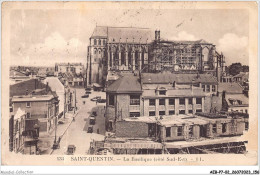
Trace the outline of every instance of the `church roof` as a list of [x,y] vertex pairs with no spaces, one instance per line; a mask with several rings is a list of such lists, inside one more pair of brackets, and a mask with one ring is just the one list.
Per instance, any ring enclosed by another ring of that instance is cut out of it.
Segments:
[[198,40],[193,41],[185,40],[161,40],[161,42],[166,42],[180,44],[201,44],[212,45],[212,43],[210,43],[203,39]]
[[108,42],[111,43],[125,42],[132,43],[139,43],[144,44],[148,43],[152,41],[152,33],[150,29],[146,28],[124,27],[126,28],[120,27],[109,27],[108,30]]
[[101,26],[97,26],[94,31],[91,37],[100,38],[106,38],[109,40],[106,42],[111,43],[117,43],[121,42],[126,43],[126,42],[131,43],[137,43],[144,44],[148,43],[152,41],[152,31],[148,28],[127,27],[115,27]]
[[91,37],[91,38],[94,37],[105,37],[106,39],[107,35],[107,31],[108,27],[106,26],[96,26],[96,28],[95,28],[93,33]]

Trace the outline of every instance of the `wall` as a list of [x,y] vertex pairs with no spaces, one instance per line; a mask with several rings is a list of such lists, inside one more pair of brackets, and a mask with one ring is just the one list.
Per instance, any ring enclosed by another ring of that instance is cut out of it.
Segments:
[[[55,111],[55,105],[53,105],[48,109],[48,103],[52,103],[50,102],[42,101],[44,102],[31,102],[31,107],[26,107],[26,102],[13,103],[14,109],[14,114],[16,113],[19,107],[23,110],[26,112],[24,113],[30,112],[31,116],[31,118],[38,119],[39,119],[40,131],[47,132],[52,128],[54,127]],[[47,120],[50,119],[52,120]],[[47,117],[46,115],[47,113]]]
[[117,112],[118,116],[121,116],[120,120],[121,119],[123,119],[129,117],[130,100],[130,96],[127,94],[119,94],[117,95],[116,96],[116,100]]
[[[207,131],[208,129],[207,136],[210,137],[228,136],[233,135],[233,136],[238,135],[242,135],[244,130],[245,130],[245,121],[240,119],[234,119],[234,120],[233,124],[231,120],[219,120],[215,122],[217,127],[217,132],[215,133],[213,133],[213,124],[215,123],[211,123],[207,125]],[[227,125],[227,127],[226,132],[223,133],[222,131],[223,123],[226,123]],[[237,129],[234,129],[235,128]]]
[[166,141],[176,141],[180,140],[195,139],[199,139],[200,137],[200,126],[198,125],[192,125],[193,127],[193,133],[190,137],[189,132],[189,125],[182,125],[182,135],[180,136],[176,135],[179,133],[177,133],[178,129],[178,126],[171,126],[171,133],[170,137],[166,137],[166,128],[168,128],[169,127],[162,126],[160,127],[161,131],[161,140]]
[[148,136],[148,124],[143,122],[127,121],[118,121],[116,124],[116,137],[122,137],[139,138],[147,138]]
[[[175,105],[169,105],[169,98],[167,97],[156,97],[152,99],[155,99],[155,106],[149,106],[149,99],[144,99],[144,105],[142,105],[142,108],[144,108],[144,116],[149,116],[149,111],[155,111],[155,116],[159,116],[159,111],[165,111],[165,115],[169,115],[169,111],[172,110],[176,111],[175,112],[175,116],[179,114],[179,110],[185,110],[185,114],[189,114],[189,110],[192,110],[192,113],[195,114],[197,109],[201,109],[203,113],[204,108],[203,105],[204,103],[205,105],[204,98],[203,96],[202,99],[202,105],[196,104],[196,98],[192,98],[192,105],[188,104],[188,99],[190,98],[185,98],[185,105],[180,105],[179,102],[179,98],[170,97],[175,99]],[[159,99],[165,99],[165,105],[159,105]],[[142,112],[142,109],[141,110]]]
[[221,112],[222,106],[222,96],[220,95],[218,96],[207,96],[205,97],[204,108],[204,112],[206,113],[210,113],[211,108],[214,111],[215,110],[219,112],[220,110]]

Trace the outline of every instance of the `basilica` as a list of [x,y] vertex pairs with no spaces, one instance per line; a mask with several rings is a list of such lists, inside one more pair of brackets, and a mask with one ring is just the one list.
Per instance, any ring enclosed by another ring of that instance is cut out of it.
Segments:
[[209,43],[202,39],[195,41],[172,41],[165,39],[161,39],[160,35],[160,31],[156,30],[153,35],[152,30],[147,28],[125,27],[96,26],[90,39],[88,48],[87,63],[87,76],[86,74],[87,86],[96,83],[104,85],[109,72],[132,72],[136,71],[144,73],[172,72],[177,73],[209,73],[215,76],[219,80],[225,71],[225,59],[223,55],[217,52],[214,44]]

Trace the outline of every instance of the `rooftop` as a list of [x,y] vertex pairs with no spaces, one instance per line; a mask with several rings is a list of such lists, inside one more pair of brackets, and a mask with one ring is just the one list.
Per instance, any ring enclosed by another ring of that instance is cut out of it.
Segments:
[[38,101],[48,101],[54,98],[53,95],[25,95],[23,96],[15,96],[12,98],[12,102],[25,102],[29,101],[27,102]]
[[48,82],[48,86],[53,90],[51,91],[62,92],[64,91],[64,87],[60,81],[57,77],[45,77],[47,78],[43,81],[46,85]]
[[158,74],[150,73],[143,73],[142,76],[142,83],[149,84],[157,83],[158,84],[166,84],[175,82],[181,84],[191,84],[192,82],[197,83],[201,83],[208,84],[206,83],[212,84],[216,84],[218,83],[215,77],[210,74],[181,74],[163,73],[156,73]]
[[26,114],[25,111],[21,110],[21,108],[19,107],[15,115],[14,116],[14,120],[16,120],[21,119],[19,118]]
[[152,33],[150,29],[148,28],[127,27],[117,27],[101,26],[97,26],[94,31],[91,37],[95,37],[106,38],[108,39],[107,43],[117,43],[121,42],[126,43],[124,42],[133,43],[137,43],[144,44],[148,43],[152,41]]
[[[243,94],[226,94],[226,97],[225,97],[227,101],[229,106],[235,105],[234,106],[244,105],[248,106],[249,105],[249,101],[248,97],[247,97]],[[239,103],[237,104],[236,105],[231,103],[231,101],[240,101],[241,103],[240,105]]]
[[[190,86],[186,88],[182,87],[177,87],[173,88],[172,86],[165,86],[166,91],[167,89],[166,96],[169,97],[201,97],[205,96],[205,93],[202,88],[194,87],[191,88]],[[155,93],[156,85],[146,84],[145,84],[141,87],[143,87],[143,97],[150,97],[157,96]],[[163,96],[158,96],[160,97],[162,97]]]
[[240,72],[240,73],[234,76],[234,78],[241,77],[241,78],[245,76],[248,80],[249,76],[249,72]]
[[243,87],[237,83],[236,82],[226,83],[222,83],[220,82],[218,87],[218,91],[221,92],[226,91],[227,94],[242,94],[243,92]]
[[201,40],[192,41],[182,40],[183,41],[173,40],[161,40],[161,42],[168,42],[172,43],[185,44],[212,44],[208,42],[203,39],[199,39]]
[[163,116],[161,120],[159,116],[157,117],[151,117],[147,116],[139,117],[135,117],[125,118],[124,121],[138,122],[153,123],[157,123],[163,126],[168,126],[177,125],[190,124],[188,125],[195,124],[207,124],[208,122],[202,119],[189,115],[179,114],[181,115],[173,115]]
[[83,64],[81,63],[57,63],[54,65],[61,66],[83,66]]
[[108,87],[106,91],[108,92],[121,93],[141,93],[142,91],[141,85],[138,79],[140,78],[137,76],[131,75],[133,74],[129,74],[124,76],[123,76],[118,79],[115,81],[109,86]]

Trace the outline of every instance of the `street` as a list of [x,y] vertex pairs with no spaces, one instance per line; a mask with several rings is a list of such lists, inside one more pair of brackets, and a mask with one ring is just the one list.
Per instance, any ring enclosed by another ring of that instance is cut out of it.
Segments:
[[[91,143],[92,139],[96,140],[100,140],[100,141],[104,139],[105,128],[105,124],[104,111],[105,103],[99,103],[95,104],[97,103],[89,100],[96,96],[100,96],[105,99],[105,93],[103,92],[98,92],[92,91],[92,92],[89,96],[89,98],[81,98],[82,95],[84,95],[85,91],[84,89],[76,89],[77,102],[77,106],[79,110],[78,113],[75,118],[75,121],[72,121],[67,130],[64,134],[60,142],[60,148],[53,151],[52,154],[57,155],[62,155],[66,154],[68,145],[75,145],[76,147],[75,154],[87,154],[87,152],[90,146],[90,141]],[[87,133],[87,129],[89,124],[89,116],[93,110],[97,112],[98,116],[97,117],[95,126],[94,124],[94,129],[93,133]],[[96,134],[98,129],[100,134]],[[83,101],[85,101],[85,104],[83,104]],[[57,139],[59,136],[58,134]],[[74,89],[71,90],[74,91]]]

